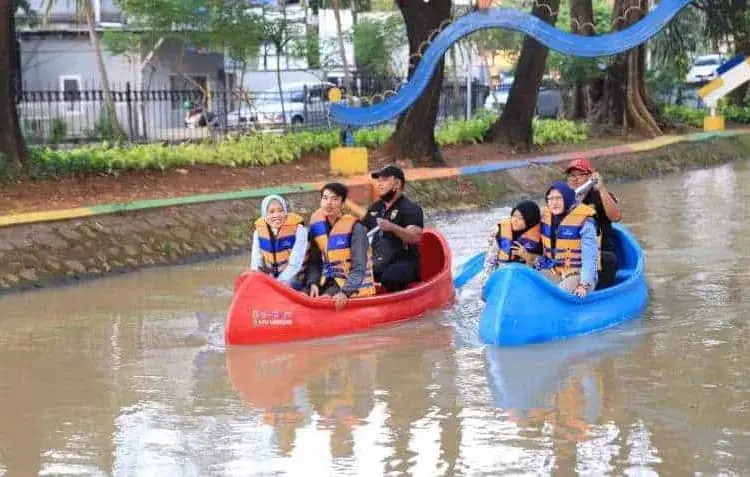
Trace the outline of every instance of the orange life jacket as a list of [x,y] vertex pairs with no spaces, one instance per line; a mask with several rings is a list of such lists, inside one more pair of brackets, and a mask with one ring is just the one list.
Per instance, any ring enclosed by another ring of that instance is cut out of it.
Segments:
[[553,270],[562,276],[570,275],[580,271],[582,264],[581,230],[586,220],[595,215],[595,209],[589,206],[581,204],[574,207],[563,219],[558,226],[556,232],[556,244],[554,250],[551,245],[552,215],[547,205],[543,209],[541,224],[541,236],[544,257],[553,263]]
[[[303,218],[297,214],[289,213],[284,223],[279,230],[275,237],[272,236],[270,228],[263,217],[256,220],[255,225],[258,235],[259,243],[263,259],[263,266],[262,271],[271,275],[275,278],[279,276],[287,267],[290,255],[296,241],[296,233],[298,225],[304,224]],[[305,268],[304,264],[296,279],[302,281]],[[307,254],[306,256],[305,265],[307,261]]]
[[[327,231],[326,217],[323,209],[318,209],[311,215],[310,234],[321,252],[324,263],[325,272],[321,278],[321,286],[329,278],[333,278],[339,287],[343,287],[347,280],[351,267],[351,244],[352,232],[357,219],[350,215],[342,215],[331,228],[330,235]],[[372,256],[371,249],[368,245],[365,276],[359,288],[351,297],[359,297],[375,295],[376,293],[372,268]]]
[[[496,236],[496,240],[498,247],[497,258],[499,262],[509,262],[519,257],[515,256],[511,257],[511,249],[513,242],[513,233],[510,218],[503,218],[498,224],[498,233]],[[541,229],[539,223],[526,231],[516,240],[523,245],[526,250],[533,253],[540,243],[541,233]]]

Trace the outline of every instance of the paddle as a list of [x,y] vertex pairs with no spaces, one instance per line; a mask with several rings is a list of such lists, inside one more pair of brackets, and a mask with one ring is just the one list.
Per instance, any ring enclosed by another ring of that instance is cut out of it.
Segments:
[[[454,288],[460,288],[470,281],[483,270],[486,250],[475,255],[462,265],[460,271],[454,280]],[[596,180],[591,179],[575,190],[576,197],[579,201],[596,183]]]
[[599,182],[592,178],[580,186],[579,188],[575,189],[576,199],[578,202]]
[[460,270],[455,278],[453,283],[455,288],[461,288],[483,270],[486,251],[482,251],[472,257],[461,266]]
[[371,244],[375,234],[381,229],[379,228],[381,227],[377,226],[375,227],[367,233],[368,240]]

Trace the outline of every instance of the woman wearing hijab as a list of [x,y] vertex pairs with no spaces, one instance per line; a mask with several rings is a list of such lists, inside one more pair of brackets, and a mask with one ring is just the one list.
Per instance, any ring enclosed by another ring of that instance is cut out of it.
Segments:
[[514,262],[523,263],[533,266],[537,257],[542,254],[542,249],[540,233],[540,208],[535,202],[528,200],[520,201],[512,210],[510,217],[505,217],[499,221],[496,232],[491,238],[485,260],[485,265],[482,282],[487,278],[489,274],[503,264]]
[[566,182],[557,181],[546,192],[546,205],[543,210],[541,221],[541,237],[543,248],[543,255],[536,260],[536,268],[543,271],[546,276],[560,287],[582,298],[595,288],[599,258],[599,247],[596,235],[596,228],[593,218],[595,211],[592,207],[576,203],[575,192]]
[[280,195],[269,195],[262,200],[261,207],[262,216],[256,220],[253,236],[250,269],[268,274],[297,290],[301,289],[305,282],[304,278],[305,264],[308,246],[308,231],[301,216],[289,212],[286,201]]

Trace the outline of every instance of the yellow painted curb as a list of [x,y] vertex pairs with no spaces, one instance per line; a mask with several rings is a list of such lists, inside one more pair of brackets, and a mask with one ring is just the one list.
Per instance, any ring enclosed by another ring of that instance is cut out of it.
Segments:
[[677,136],[672,135],[668,136],[663,136],[652,139],[631,144],[627,146],[633,151],[638,152],[650,150],[681,142],[687,139],[683,136]]
[[0,227],[5,226],[29,223],[50,221],[89,217],[96,214],[89,208],[77,208],[75,209],[67,209],[55,211],[48,211],[25,213],[21,214],[0,216]]
[[432,168],[415,168],[413,169],[408,169],[404,170],[407,181],[414,181],[445,178],[456,177],[461,175],[460,168],[440,168],[436,169]]

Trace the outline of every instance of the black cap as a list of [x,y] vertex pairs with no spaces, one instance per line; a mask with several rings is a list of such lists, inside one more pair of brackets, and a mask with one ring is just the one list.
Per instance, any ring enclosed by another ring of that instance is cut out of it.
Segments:
[[390,164],[383,167],[383,168],[378,171],[372,172],[371,176],[374,180],[380,177],[395,177],[399,179],[403,182],[405,182],[405,176],[403,170],[399,167],[395,165]]

